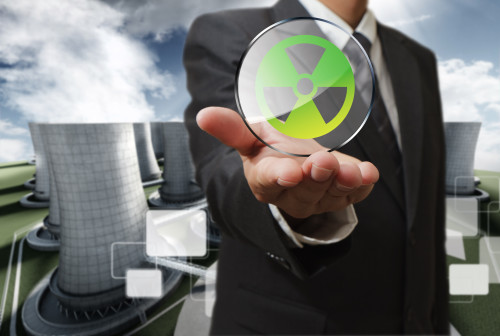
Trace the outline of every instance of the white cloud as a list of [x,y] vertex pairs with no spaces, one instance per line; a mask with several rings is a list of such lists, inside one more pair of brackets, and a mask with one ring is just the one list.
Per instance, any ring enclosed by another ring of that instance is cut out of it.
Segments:
[[195,18],[200,15],[209,12],[235,8],[250,7],[269,6],[274,4],[277,0],[241,0],[237,1],[231,0],[193,0],[171,1],[158,0],[140,1],[127,1],[107,0],[107,2],[112,3],[114,7],[128,14],[126,27],[128,31],[135,35],[142,36],[151,34],[157,39],[162,40],[171,33],[174,29],[182,27],[187,29]]
[[23,140],[17,139],[12,139],[0,138],[0,162],[7,162],[25,160],[29,157],[30,150],[30,146]]
[[408,0],[370,0],[368,5],[375,14],[377,18],[386,24],[391,25],[399,22],[403,25],[414,22],[419,22],[429,18],[432,16],[425,12],[429,8],[434,8],[435,10],[437,4],[431,0],[412,1]]
[[167,98],[174,92],[174,85],[169,74],[161,71],[155,66],[155,57],[142,43],[123,32],[125,15],[103,3],[93,0],[75,0],[71,1],[49,0],[40,1],[20,0],[4,0],[0,6],[0,61],[11,66],[0,68],[0,92],[9,107],[23,113],[26,119],[36,121],[67,122],[119,122],[149,120],[154,118],[154,109],[147,102],[145,93],[149,92],[157,97]]
[[19,127],[13,124],[8,120],[4,120],[0,119],[0,136],[5,136],[3,135],[12,136],[24,136],[30,133],[28,131],[26,128]]
[[441,91],[443,102],[444,114],[446,121],[475,121],[484,119],[486,109],[493,111],[500,109],[500,78],[492,72],[494,66],[491,62],[477,61],[467,63],[460,59],[452,59],[439,62],[439,75]]
[[425,21],[433,17],[433,16],[428,14],[424,14],[419,16],[406,19],[402,19],[393,21],[386,22],[387,25],[394,27],[398,27],[405,26],[410,24],[419,23],[423,21]]
[[483,123],[479,136],[475,159],[475,168],[480,169],[500,172],[500,122],[491,124],[487,124]]
[[480,169],[500,171],[500,78],[492,63],[483,61],[465,62],[459,58],[439,62],[439,75],[444,117],[445,121],[482,121],[482,126],[477,146],[476,153],[475,167]]

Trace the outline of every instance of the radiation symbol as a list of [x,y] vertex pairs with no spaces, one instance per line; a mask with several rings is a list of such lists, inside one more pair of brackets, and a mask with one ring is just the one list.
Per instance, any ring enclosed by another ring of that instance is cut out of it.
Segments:
[[353,72],[349,61],[339,48],[324,38],[312,35],[297,35],[285,39],[274,45],[264,57],[257,70],[255,85],[256,98],[262,114],[266,119],[276,130],[291,137],[302,139],[310,139],[322,136],[332,131],[339,126],[348,114],[353,102],[355,90],[355,84]]

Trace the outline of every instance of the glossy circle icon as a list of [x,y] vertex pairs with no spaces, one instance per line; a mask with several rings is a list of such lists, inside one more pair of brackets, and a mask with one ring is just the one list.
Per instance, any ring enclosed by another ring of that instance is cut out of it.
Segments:
[[263,143],[276,150],[289,155],[302,156],[310,155],[307,142],[315,141],[329,151],[339,148],[353,138],[359,131],[367,119],[373,103],[374,87],[374,79],[372,66],[368,57],[358,41],[349,33],[333,23],[318,18],[293,18],[272,25],[259,34],[251,43],[241,59],[236,78],[236,98],[239,111],[250,131]]

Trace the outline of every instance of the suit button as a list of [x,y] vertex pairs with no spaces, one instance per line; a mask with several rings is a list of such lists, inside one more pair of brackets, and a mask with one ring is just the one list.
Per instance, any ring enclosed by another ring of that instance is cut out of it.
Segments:
[[291,267],[289,263],[286,259],[283,258],[273,254],[269,252],[267,252],[267,256],[272,260],[279,264],[286,269],[290,271]]

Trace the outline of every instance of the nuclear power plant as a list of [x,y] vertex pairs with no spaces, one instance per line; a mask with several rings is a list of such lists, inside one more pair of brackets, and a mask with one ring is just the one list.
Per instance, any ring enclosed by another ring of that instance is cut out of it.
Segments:
[[160,169],[157,162],[154,151],[152,142],[150,124],[148,123],[133,123],[135,141],[139,165],[142,183],[145,187],[159,184],[162,182]]
[[38,124],[33,123],[29,123],[29,127],[34,149],[36,160],[36,175],[35,180],[31,179],[26,182],[25,186],[34,191],[21,198],[20,203],[23,207],[30,208],[43,208],[49,206],[50,187],[49,180],[49,173],[46,160],[46,155]]
[[150,196],[149,201],[152,206],[166,209],[181,208],[187,208],[195,206],[206,206],[206,202],[204,198],[204,193],[195,180],[193,163],[189,154],[188,137],[184,124],[181,122],[167,122],[162,124],[163,148],[164,157],[166,158],[164,163],[163,178],[164,182],[158,190]]
[[[49,205],[49,215],[44,218],[42,227],[35,229],[28,234],[26,239],[29,246],[35,250],[46,251],[58,251],[60,244],[59,240],[60,234],[60,214],[59,203],[55,181],[54,173],[52,167],[51,161],[49,157],[45,157],[45,161],[49,175],[50,196]],[[29,126],[37,127],[39,134],[41,143],[38,145],[42,145],[44,149],[48,148],[48,144],[46,144],[47,132],[51,130],[45,126],[47,125],[39,124],[32,124]]]
[[[56,198],[60,216],[49,214],[49,221],[59,222],[61,244],[58,268],[40,282],[25,301],[22,312],[23,325],[30,335],[56,335],[71,334],[102,335],[115,334],[140,322],[142,316],[158,303],[158,299],[130,299],[125,294],[125,273],[131,269],[154,268],[154,265],[147,264],[144,251],[146,213],[148,209],[142,185],[133,124],[47,124],[42,127],[44,131],[44,143],[53,178],[53,188],[58,191]],[[163,297],[175,289],[181,278],[180,272],[162,269]]]
[[489,195],[483,190],[475,187],[478,182],[474,176],[474,161],[477,142],[481,126],[481,122],[446,122],[444,126],[445,130],[446,150],[446,194],[458,197],[474,197],[481,201],[489,200]]

